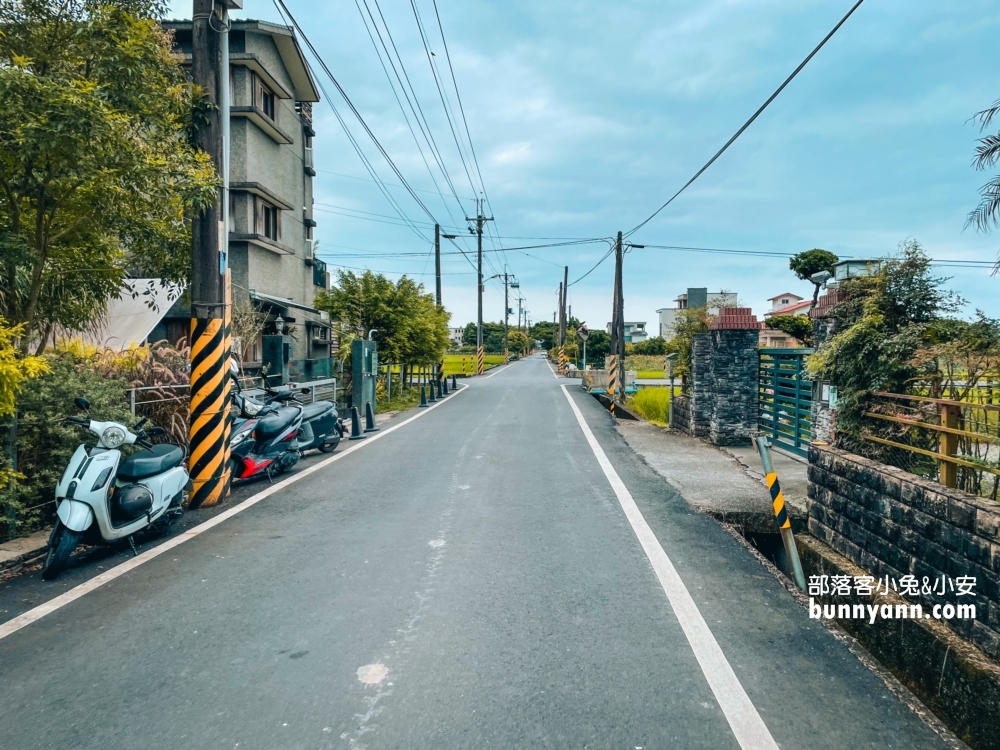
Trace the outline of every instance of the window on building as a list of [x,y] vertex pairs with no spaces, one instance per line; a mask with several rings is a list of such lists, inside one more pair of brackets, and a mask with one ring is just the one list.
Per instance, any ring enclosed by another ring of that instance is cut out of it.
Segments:
[[275,241],[279,240],[280,232],[280,212],[278,208],[257,197],[255,204],[255,229],[256,233]]
[[275,95],[270,89],[258,76],[254,75],[254,105],[265,115],[274,122],[275,119]]
[[789,304],[789,300],[786,298],[781,300],[780,304],[785,305]]

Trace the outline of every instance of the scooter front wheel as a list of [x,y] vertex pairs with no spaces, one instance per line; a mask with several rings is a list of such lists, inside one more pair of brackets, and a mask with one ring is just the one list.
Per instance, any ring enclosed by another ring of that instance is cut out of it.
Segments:
[[42,570],[42,577],[47,580],[55,579],[66,567],[71,554],[78,544],[83,534],[72,530],[63,525],[61,521],[57,521],[51,537],[47,555]]

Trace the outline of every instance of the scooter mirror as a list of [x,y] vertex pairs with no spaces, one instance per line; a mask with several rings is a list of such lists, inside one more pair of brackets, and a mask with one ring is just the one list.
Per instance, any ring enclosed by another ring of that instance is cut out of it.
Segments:
[[85,410],[89,410],[90,406],[89,402],[83,397],[76,397],[74,400],[74,404],[80,409]]

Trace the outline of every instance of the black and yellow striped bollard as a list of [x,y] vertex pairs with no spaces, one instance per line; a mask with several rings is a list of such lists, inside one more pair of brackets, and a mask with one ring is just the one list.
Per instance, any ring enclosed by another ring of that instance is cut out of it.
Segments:
[[801,590],[806,591],[804,574],[792,531],[790,520],[779,481],[771,460],[767,438],[763,436],[757,436],[755,443],[762,462],[766,482],[770,495],[774,514],[795,581]]

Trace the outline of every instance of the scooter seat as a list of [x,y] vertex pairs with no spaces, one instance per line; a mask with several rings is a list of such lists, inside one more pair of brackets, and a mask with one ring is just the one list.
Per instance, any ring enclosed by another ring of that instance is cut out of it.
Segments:
[[130,482],[153,476],[180,465],[185,455],[184,450],[178,446],[170,444],[157,444],[151,448],[138,451],[127,458],[121,463],[118,472],[118,478],[125,481]]
[[255,430],[255,436],[262,439],[268,439],[277,436],[279,432],[287,428],[294,422],[298,415],[298,411],[300,407],[284,407],[278,409],[274,412],[267,415],[260,419]]
[[317,402],[303,405],[303,416],[304,420],[310,420],[314,418],[325,414],[333,410],[333,405],[329,402]]

